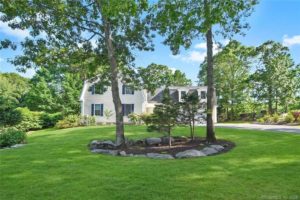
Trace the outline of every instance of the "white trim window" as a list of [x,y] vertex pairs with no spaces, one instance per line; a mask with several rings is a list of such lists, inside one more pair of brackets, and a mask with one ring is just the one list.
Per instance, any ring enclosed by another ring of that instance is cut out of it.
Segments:
[[104,108],[103,104],[91,104],[91,115],[94,116],[103,116],[103,112]]
[[122,104],[122,110],[123,116],[128,116],[129,114],[134,113],[134,104]]
[[122,85],[122,94],[128,94],[133,95],[134,93],[134,88],[130,86],[124,85]]

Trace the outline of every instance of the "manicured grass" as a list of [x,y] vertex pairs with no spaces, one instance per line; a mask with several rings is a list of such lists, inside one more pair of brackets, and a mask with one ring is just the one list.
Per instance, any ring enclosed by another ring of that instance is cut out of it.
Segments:
[[[300,197],[300,135],[281,133],[247,130],[217,129],[218,137],[234,141],[237,145],[231,152],[215,156],[191,159],[173,160],[154,160],[146,158],[115,157],[90,153],[86,146],[91,139],[107,139],[114,138],[114,127],[89,127],[87,128],[76,128],[61,130],[50,129],[34,132],[28,137],[28,145],[18,149],[8,149],[0,150],[0,199],[6,200],[13,199],[36,200],[55,199],[138,199],[228,199],[284,199]],[[126,135],[131,138],[141,138],[158,135],[158,133],[147,133],[144,126],[126,126]],[[176,135],[188,134],[188,128],[177,128],[175,131]],[[204,136],[204,128],[198,127],[197,132],[199,136]]]

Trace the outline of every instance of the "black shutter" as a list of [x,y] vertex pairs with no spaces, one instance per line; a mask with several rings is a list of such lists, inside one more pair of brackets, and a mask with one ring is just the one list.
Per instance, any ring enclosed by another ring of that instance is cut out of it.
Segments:
[[125,94],[125,85],[122,85],[122,94]]
[[91,104],[91,116],[94,116],[94,104]]
[[132,104],[132,113],[134,113],[134,104]]
[[95,84],[93,84],[92,89],[92,93],[94,96],[95,92]]
[[101,109],[100,116],[103,116],[103,107],[104,107],[102,103],[101,105]]
[[122,104],[122,114],[124,117],[125,111],[124,113],[125,109],[125,104]]

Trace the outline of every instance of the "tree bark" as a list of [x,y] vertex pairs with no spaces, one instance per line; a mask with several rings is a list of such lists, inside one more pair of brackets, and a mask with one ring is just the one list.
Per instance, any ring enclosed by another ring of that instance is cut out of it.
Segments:
[[272,105],[273,103],[272,98],[273,100],[272,93],[272,88],[270,87],[268,87],[268,113],[271,115],[273,115],[273,110]]
[[207,50],[207,84],[208,82],[207,89],[207,122],[206,139],[208,143],[212,143],[217,141],[216,140],[214,129],[213,116],[214,108],[213,110],[214,102],[214,89],[213,70],[213,49],[212,32],[212,28],[210,27],[206,34]]
[[123,116],[122,109],[122,105],[119,93],[118,78],[118,73],[119,73],[117,61],[115,55],[115,51],[114,46],[112,41],[110,25],[109,22],[104,19],[103,19],[105,30],[105,40],[107,48],[108,53],[108,57],[110,65],[111,75],[111,86],[113,101],[115,109],[116,117],[116,145],[120,146],[121,145],[125,144],[124,127]]

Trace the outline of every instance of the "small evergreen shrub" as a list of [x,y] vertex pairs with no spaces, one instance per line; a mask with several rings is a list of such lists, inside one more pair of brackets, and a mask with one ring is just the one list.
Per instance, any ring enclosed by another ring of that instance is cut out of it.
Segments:
[[11,146],[15,144],[24,143],[26,139],[26,133],[22,131],[15,128],[8,128],[0,130],[0,148],[7,147]]
[[63,128],[67,128],[76,127],[80,125],[80,117],[77,115],[69,115],[67,116],[61,120],[58,121],[55,126],[58,128],[63,129]]
[[290,113],[289,113],[285,116],[284,121],[287,123],[291,123],[295,121],[295,120],[294,116]]

